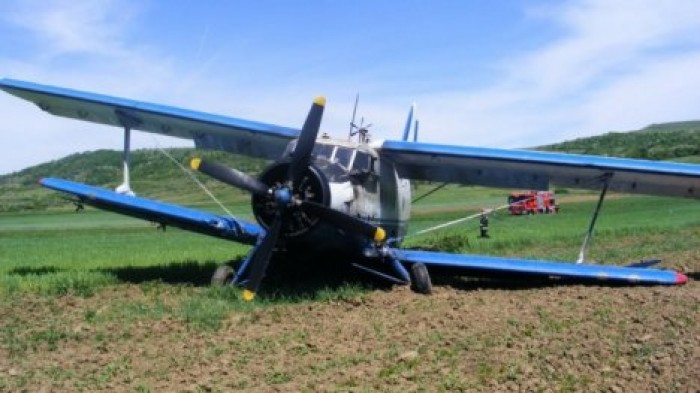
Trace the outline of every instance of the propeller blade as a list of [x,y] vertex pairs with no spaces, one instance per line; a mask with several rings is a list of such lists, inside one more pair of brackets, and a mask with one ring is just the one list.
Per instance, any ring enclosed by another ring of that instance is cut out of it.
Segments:
[[317,97],[314,101],[303,126],[295,147],[292,157],[289,173],[289,178],[294,186],[298,183],[303,173],[309,165],[310,158],[319,130],[326,101],[324,97]]
[[244,300],[248,301],[252,301],[269,265],[270,258],[276,244],[282,224],[282,217],[278,215],[272,225],[268,228],[266,236],[262,241],[253,251],[249,267],[250,271],[243,295]]
[[371,238],[377,242],[383,242],[386,237],[386,233],[382,228],[369,223],[363,220],[314,202],[306,201],[302,201],[299,206],[302,210],[318,217],[346,231],[361,234]]
[[268,190],[268,186],[255,178],[247,174],[237,170],[215,162],[206,161],[199,158],[193,158],[190,163],[191,168],[206,174],[222,182],[230,185],[250,192],[257,195],[265,195]]

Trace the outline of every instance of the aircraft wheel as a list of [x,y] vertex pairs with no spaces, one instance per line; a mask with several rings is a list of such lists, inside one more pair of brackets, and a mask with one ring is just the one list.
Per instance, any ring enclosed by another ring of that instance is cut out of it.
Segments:
[[432,285],[431,281],[430,276],[426,267],[423,263],[414,263],[411,267],[410,271],[412,288],[411,288],[414,292],[422,294],[430,294],[432,291]]
[[233,279],[235,272],[233,268],[227,265],[222,265],[217,268],[213,275],[211,279],[211,284],[214,286],[222,286],[230,283]]

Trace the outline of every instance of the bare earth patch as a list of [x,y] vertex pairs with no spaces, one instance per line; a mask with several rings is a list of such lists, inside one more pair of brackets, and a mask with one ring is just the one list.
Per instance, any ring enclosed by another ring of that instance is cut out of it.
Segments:
[[[509,285],[469,280],[452,280],[429,296],[419,296],[402,287],[389,291],[374,290],[345,300],[274,306],[230,313],[219,330],[202,329],[188,322],[175,311],[183,303],[176,291],[147,291],[141,286],[124,284],[110,287],[89,298],[25,296],[6,300],[0,311],[0,391],[397,391],[444,391],[467,390],[496,391],[697,391],[700,381],[700,286],[696,272],[684,287],[626,287]],[[683,262],[691,272],[700,271],[699,262]]]

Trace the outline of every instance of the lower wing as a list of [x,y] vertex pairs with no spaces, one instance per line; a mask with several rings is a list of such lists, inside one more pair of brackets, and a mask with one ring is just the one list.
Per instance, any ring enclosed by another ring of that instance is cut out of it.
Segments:
[[606,265],[578,264],[561,262],[475,255],[452,254],[448,253],[425,251],[393,249],[394,257],[403,262],[410,263],[422,263],[429,267],[457,269],[466,273],[534,276],[602,282],[648,285],[681,285],[687,283],[687,276],[671,270],[666,270]]
[[75,196],[78,202],[93,206],[101,209],[155,222],[164,225],[168,225],[200,233],[246,244],[254,244],[263,231],[260,226],[232,217],[227,217],[141,197],[122,195],[107,189],[56,178],[45,178],[39,181],[42,186]]

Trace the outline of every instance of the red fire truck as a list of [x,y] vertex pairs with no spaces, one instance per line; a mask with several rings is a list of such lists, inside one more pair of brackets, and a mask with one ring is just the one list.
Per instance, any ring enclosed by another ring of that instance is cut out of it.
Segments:
[[555,200],[555,196],[554,192],[548,191],[523,191],[519,192],[513,192],[508,197],[509,210],[512,215],[541,214],[544,213],[554,213],[558,212],[559,208]]

